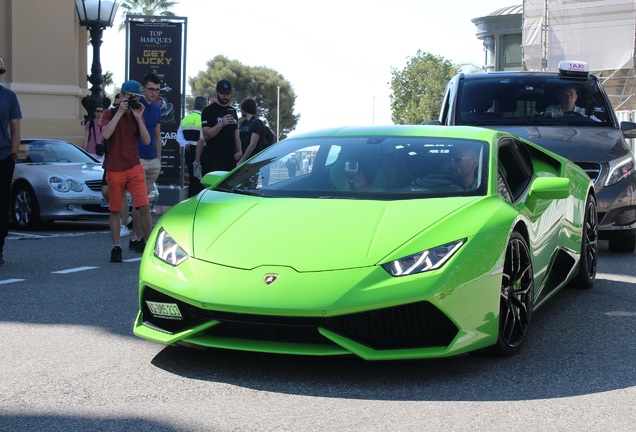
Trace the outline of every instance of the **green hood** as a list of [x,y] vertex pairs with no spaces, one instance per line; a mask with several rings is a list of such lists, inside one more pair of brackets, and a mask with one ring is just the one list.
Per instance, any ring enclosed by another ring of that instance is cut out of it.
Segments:
[[389,254],[436,222],[477,198],[447,198],[420,200],[382,201],[329,199],[259,198],[210,192],[203,195],[196,213],[193,236],[193,254],[195,258],[222,265],[244,269],[251,269],[265,265],[270,266],[285,265],[302,272],[334,270],[370,266],[379,263]]

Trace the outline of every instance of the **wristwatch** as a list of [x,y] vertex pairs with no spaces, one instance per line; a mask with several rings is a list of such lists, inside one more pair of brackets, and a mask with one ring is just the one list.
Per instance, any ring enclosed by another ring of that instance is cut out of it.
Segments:
[[18,154],[16,153],[11,153],[11,157],[12,157],[14,161],[17,161],[18,157]]

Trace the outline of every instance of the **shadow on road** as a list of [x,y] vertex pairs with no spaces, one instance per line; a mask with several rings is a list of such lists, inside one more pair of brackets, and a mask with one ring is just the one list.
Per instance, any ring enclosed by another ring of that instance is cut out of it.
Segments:
[[[156,431],[169,432],[184,431],[180,428],[173,428],[159,422],[154,422],[141,418],[137,419],[133,418],[86,418],[55,415],[46,416],[4,415],[0,415],[0,430],[25,431],[34,431],[41,430],[45,424],[47,432],[89,431],[94,432],[131,431]],[[8,429],[4,429],[5,425]]]
[[154,358],[153,364],[159,368],[186,378],[219,382],[271,392],[321,397],[366,399],[387,400],[438,401],[504,401],[558,398],[609,391],[636,385],[636,345],[633,337],[636,315],[626,310],[631,303],[626,303],[628,293],[633,303],[633,284],[612,282],[610,293],[608,281],[598,280],[594,289],[587,291],[568,289],[562,291],[535,314],[530,336],[520,354],[510,358],[499,358],[480,353],[451,359],[395,362],[369,362],[353,357],[311,357],[272,355],[211,349],[203,351],[182,347],[167,347]]

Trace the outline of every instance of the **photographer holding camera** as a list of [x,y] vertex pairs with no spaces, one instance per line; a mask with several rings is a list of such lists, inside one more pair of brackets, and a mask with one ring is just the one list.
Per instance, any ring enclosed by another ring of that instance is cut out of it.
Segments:
[[113,243],[110,262],[122,262],[122,249],[120,243],[121,213],[126,189],[131,194],[135,208],[139,210],[140,214],[139,223],[144,237],[143,242],[147,241],[152,225],[144,171],[141,165],[138,147],[138,137],[144,145],[150,145],[151,139],[143,118],[144,106],[137,100],[141,94],[141,84],[133,79],[123,83],[121,90],[122,98],[117,110],[112,114],[110,110],[103,112],[102,125],[102,136],[106,140],[107,146],[103,167],[106,171],[106,180],[109,191],[110,230]]

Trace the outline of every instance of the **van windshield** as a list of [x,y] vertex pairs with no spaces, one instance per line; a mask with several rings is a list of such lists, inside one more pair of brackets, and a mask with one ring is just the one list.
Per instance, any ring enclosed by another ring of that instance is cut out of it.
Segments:
[[455,125],[535,125],[539,124],[558,125],[585,125],[603,127],[614,127],[611,108],[601,92],[597,83],[594,79],[582,80],[570,80],[537,74],[516,77],[506,76],[494,76],[482,79],[465,79],[460,81]]

